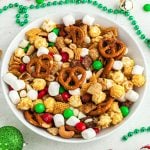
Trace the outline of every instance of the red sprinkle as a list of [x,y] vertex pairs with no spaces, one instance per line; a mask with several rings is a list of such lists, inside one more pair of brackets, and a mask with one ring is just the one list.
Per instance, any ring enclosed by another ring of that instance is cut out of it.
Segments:
[[22,73],[26,71],[26,65],[25,64],[21,64],[20,67],[19,71]]
[[82,122],[78,122],[80,123],[77,123],[75,127],[76,127],[77,130],[81,132],[82,131],[86,129],[86,125]]
[[62,57],[62,62],[67,62],[69,58],[69,54],[66,52],[62,52],[60,53]]
[[67,102],[68,102],[68,98],[69,99],[71,95],[67,92],[63,92],[61,95],[64,101]]
[[52,122],[53,118],[53,116],[51,114],[47,113],[46,113],[41,116],[43,120],[44,121],[49,124],[50,123]]
[[97,135],[100,131],[100,129],[95,127],[96,128],[93,128],[95,131]]

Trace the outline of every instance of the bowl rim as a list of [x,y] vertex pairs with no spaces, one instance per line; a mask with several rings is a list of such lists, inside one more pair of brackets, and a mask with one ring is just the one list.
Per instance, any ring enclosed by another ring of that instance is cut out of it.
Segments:
[[[147,80],[145,85],[145,89],[142,97],[139,103],[136,107],[132,114],[127,118],[126,119],[123,123],[118,125],[116,128],[111,131],[110,132],[98,137],[98,136],[92,139],[84,140],[84,139],[73,141],[67,139],[59,138],[53,138],[50,136],[48,137],[39,132],[38,132],[28,123],[19,117],[19,115],[15,111],[13,107],[11,107],[10,103],[11,103],[9,98],[7,94],[6,95],[5,84],[2,77],[3,77],[3,68],[5,68],[5,64],[4,64],[8,51],[9,50],[12,43],[14,43],[15,39],[23,33],[25,32],[26,28],[33,25],[36,22],[40,22],[38,21],[43,20],[46,18],[50,18],[51,15],[58,14],[59,16],[59,12],[55,12],[45,16],[43,17],[39,17],[41,18],[36,19],[29,24],[18,33],[13,39],[10,43],[6,51],[2,61],[1,70],[1,78],[2,92],[8,104],[12,111],[18,119],[19,120],[29,129],[38,135],[40,135],[48,139],[59,142],[68,143],[85,143],[93,141],[99,140],[111,134],[115,131],[121,128],[122,127],[134,116],[141,105],[145,96],[147,92],[148,82],[149,78],[148,77],[148,69],[144,54],[141,49],[141,48],[137,42],[133,37],[128,31],[126,31],[125,27],[117,23],[113,20],[101,14],[96,13],[96,12],[91,14],[96,16],[98,16],[103,19],[113,24],[125,32],[133,41],[138,48],[138,50],[140,54],[143,59],[143,61],[145,68],[145,72],[146,80]],[[67,14],[81,13],[82,15],[89,14],[83,11],[67,11],[62,13],[65,14],[69,13]]]

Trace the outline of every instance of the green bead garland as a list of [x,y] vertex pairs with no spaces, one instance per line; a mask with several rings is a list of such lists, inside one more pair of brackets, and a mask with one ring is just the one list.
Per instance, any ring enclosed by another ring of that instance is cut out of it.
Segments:
[[122,136],[121,140],[123,141],[127,141],[128,139],[129,138],[140,133],[150,132],[150,126],[146,127],[142,127],[139,129],[134,129],[133,131],[129,131],[127,134]]

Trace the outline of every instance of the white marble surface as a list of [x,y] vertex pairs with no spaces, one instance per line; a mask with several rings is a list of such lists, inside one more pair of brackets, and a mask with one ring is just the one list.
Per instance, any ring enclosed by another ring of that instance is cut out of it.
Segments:
[[[139,110],[136,114],[128,123],[113,134],[101,140],[84,144],[75,144],[77,145],[71,144],[59,143],[52,141],[46,139],[37,135],[27,128],[17,119],[9,108],[0,89],[0,126],[7,125],[11,125],[15,126],[21,130],[24,136],[24,138],[27,144],[24,148],[24,150],[51,150],[49,149],[56,150],[77,150],[75,149],[82,150],[106,150],[110,149],[117,150],[138,150],[142,146],[150,143],[149,138],[150,138],[150,134],[145,133],[137,136],[132,137],[129,141],[125,142],[120,141],[120,137],[124,134],[130,130],[143,126],[148,126],[150,122],[150,95],[147,93],[143,103]],[[8,11],[4,14],[0,15],[0,49],[2,49],[4,53],[8,46],[11,41],[14,37],[22,28],[17,26],[15,23],[16,10],[13,9]],[[149,28],[150,24],[150,13],[146,13],[142,10],[142,6],[146,3],[150,2],[149,0],[134,0],[134,9],[132,12],[144,32],[150,37],[150,32]],[[30,11],[30,21],[34,21],[35,19],[43,16],[49,13],[56,11],[62,11],[65,9],[72,10],[76,9],[81,10],[85,9],[83,10],[89,14],[89,10],[93,12],[93,11],[103,13],[103,12],[91,6],[87,6],[75,6],[59,7],[61,8],[56,7]],[[142,41],[138,39],[128,21],[122,16],[103,14],[113,20],[115,19],[118,23],[124,25],[127,31],[131,33],[139,43],[144,52],[147,62],[150,66],[150,50],[144,45]],[[107,6],[116,7],[119,0],[103,0],[103,3],[107,5]],[[0,7],[7,3],[12,2],[18,2],[13,0],[0,0]],[[35,0],[18,0],[20,3],[28,5]],[[150,71],[149,74],[150,76]]]

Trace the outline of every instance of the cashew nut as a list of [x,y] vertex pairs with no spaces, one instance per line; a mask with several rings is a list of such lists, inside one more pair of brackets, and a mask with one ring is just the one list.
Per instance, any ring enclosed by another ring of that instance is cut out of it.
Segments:
[[62,51],[68,53],[69,57],[69,59],[73,59],[74,57],[74,52],[69,48],[66,47],[62,48]]
[[74,131],[66,131],[64,126],[62,126],[58,129],[60,130],[58,131],[60,136],[64,138],[68,139],[73,137],[75,133]]

